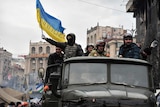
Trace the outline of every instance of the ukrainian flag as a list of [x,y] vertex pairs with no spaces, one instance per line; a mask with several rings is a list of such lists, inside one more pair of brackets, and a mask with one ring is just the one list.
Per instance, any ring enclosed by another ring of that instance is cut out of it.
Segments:
[[67,41],[65,39],[65,35],[63,33],[64,29],[61,25],[61,21],[45,12],[39,0],[36,0],[37,15],[37,19],[39,24],[41,28],[42,29],[53,39],[58,42],[63,42]]

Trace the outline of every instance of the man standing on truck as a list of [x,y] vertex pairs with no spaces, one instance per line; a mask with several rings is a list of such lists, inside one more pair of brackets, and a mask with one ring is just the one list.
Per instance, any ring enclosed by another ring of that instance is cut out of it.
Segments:
[[[63,60],[64,55],[61,48],[57,47],[56,48],[56,52],[49,55],[48,62],[48,64],[46,65],[50,66],[54,64],[60,64],[64,61]],[[46,71],[45,84],[49,82],[48,81],[50,74],[56,70],[56,67],[53,67],[53,69],[50,69]]]
[[121,45],[119,51],[119,55],[117,56],[125,58],[130,58],[141,59],[146,60],[148,55],[151,55],[151,52],[152,48],[156,47],[158,43],[159,42],[155,41],[152,42],[150,47],[148,48],[146,48],[143,50],[140,49],[142,48],[135,43],[133,43],[133,38],[131,34],[127,33],[128,34],[125,34],[123,38],[124,44]]
[[67,40],[67,42],[57,42],[51,39],[47,38],[43,35],[42,34],[42,39],[43,39],[50,43],[51,44],[61,48],[64,53],[64,59],[65,59],[78,56],[82,56],[83,55],[83,51],[81,47],[82,46],[76,43],[75,42],[75,38],[76,40],[75,34],[71,33],[69,33],[66,38]]
[[88,45],[87,45],[85,50],[87,51],[84,53],[84,56],[88,56],[93,49],[94,49],[94,45],[90,44]]
[[129,58],[133,58],[138,59],[140,58],[140,48],[136,45],[138,44],[133,43],[133,38],[131,34],[125,34],[123,38],[124,44],[120,46],[119,53],[119,57]]
[[98,40],[96,44],[96,49],[91,51],[89,55],[87,56],[96,56],[94,57],[99,56],[103,56],[108,57],[108,55],[106,51],[104,50],[105,46],[105,44],[106,44],[104,40]]
[[[48,61],[47,66],[48,64],[48,69],[46,70],[45,81],[44,86],[45,84],[44,89],[44,91],[50,90],[48,89],[52,87],[47,84],[51,73],[58,71],[57,70],[57,66],[54,66],[54,64],[59,64],[63,63],[63,59],[64,55],[61,48],[57,47],[56,48],[56,52],[49,55]],[[55,82],[56,84],[56,81]],[[58,83],[57,84],[58,86]]]

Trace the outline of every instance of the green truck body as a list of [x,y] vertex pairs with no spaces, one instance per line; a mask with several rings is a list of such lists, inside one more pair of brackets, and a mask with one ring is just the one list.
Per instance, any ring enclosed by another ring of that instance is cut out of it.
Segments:
[[[118,58],[96,57],[74,57],[65,60],[63,64],[57,65],[51,65],[46,69],[51,71],[51,72],[48,84],[50,88],[47,92],[43,93],[43,100],[42,106],[45,107],[156,107],[156,99],[154,93],[155,91],[153,83],[153,77],[151,69],[153,67],[149,63],[143,60],[136,59],[122,58]],[[54,71],[52,71],[54,67],[58,68]]]

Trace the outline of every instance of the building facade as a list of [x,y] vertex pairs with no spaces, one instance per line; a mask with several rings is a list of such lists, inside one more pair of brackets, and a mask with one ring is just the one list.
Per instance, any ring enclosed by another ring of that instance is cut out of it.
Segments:
[[12,53],[11,53],[6,50],[2,48],[0,48],[0,85],[8,87],[21,91],[23,91],[23,87],[21,86],[23,86],[24,70],[24,59],[14,58],[12,58]]
[[[149,47],[152,41],[155,39],[159,41],[160,41],[160,0],[129,0],[126,6],[126,11],[128,12],[132,12],[134,14],[133,17],[136,18],[136,24],[137,34],[136,38],[137,42],[141,43],[143,49],[144,48]],[[157,88],[160,88],[160,53],[160,46],[159,44],[156,48],[152,49],[152,53],[148,60],[153,66],[153,71],[155,75],[154,80],[156,81],[154,81]]]
[[32,88],[34,90],[37,83],[41,82],[41,80],[38,76],[38,69],[42,67],[45,69],[47,68],[48,57],[50,54],[55,52],[56,48],[55,46],[50,44],[51,43],[45,42],[39,41],[41,42],[30,42],[29,47],[29,54],[27,55],[20,55],[25,58],[25,78],[24,76],[25,82],[25,89],[28,89]]
[[24,80],[24,75],[25,77],[24,73],[25,69],[24,63],[25,65],[25,60],[21,58],[12,58],[11,62],[12,76],[9,82],[9,87],[20,91],[22,92],[24,89],[23,90]]
[[25,56],[25,65],[26,71],[25,69],[25,74],[28,74],[32,72],[37,72],[39,68],[44,67],[42,68],[46,68],[47,66],[48,58],[49,54],[53,53],[54,51],[55,53],[55,46],[52,45],[47,42],[43,42],[42,41],[38,42],[30,42],[29,51],[29,55],[25,55],[24,58]]
[[12,74],[11,70],[12,72],[11,68],[11,64],[12,54],[6,50],[2,48],[0,48],[0,85],[4,85],[5,84],[4,81],[7,81],[10,77],[12,75],[11,72]]

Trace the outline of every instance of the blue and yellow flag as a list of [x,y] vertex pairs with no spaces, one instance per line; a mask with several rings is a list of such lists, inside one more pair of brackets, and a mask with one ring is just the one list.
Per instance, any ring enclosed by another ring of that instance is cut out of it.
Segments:
[[52,38],[56,41],[59,42],[63,42],[67,41],[65,39],[65,35],[63,33],[64,29],[61,24],[61,21],[45,12],[39,0],[36,0],[37,15],[37,19],[39,24],[41,28],[42,29]]

